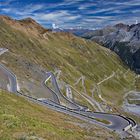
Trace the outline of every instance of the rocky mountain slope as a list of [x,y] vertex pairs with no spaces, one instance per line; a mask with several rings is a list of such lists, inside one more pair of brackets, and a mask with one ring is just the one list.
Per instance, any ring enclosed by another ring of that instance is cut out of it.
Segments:
[[[75,90],[72,90],[74,100],[83,105],[88,105],[86,101],[75,91],[77,91],[82,94],[85,93],[90,99],[94,99],[104,111],[114,113],[120,113],[130,117],[130,114],[125,114],[122,108],[123,98],[126,92],[130,91],[135,89],[135,73],[129,70],[127,66],[123,64],[119,57],[113,52],[108,49],[103,47],[92,41],[81,38],[75,36],[70,33],[62,32],[55,32],[44,28],[40,25],[34,20],[30,18],[25,19],[21,20],[15,20],[10,18],[6,16],[0,16],[0,48],[5,48],[9,50],[0,56],[0,62],[4,65],[9,69],[14,72],[17,77],[18,85],[20,89],[23,94],[28,94],[34,97],[41,98],[46,98],[49,96],[46,92],[46,88],[42,85],[43,80],[45,80],[46,71],[50,71],[54,72],[60,88],[66,96],[66,87],[69,83]],[[46,123],[36,124],[38,122],[38,118],[37,121],[33,121],[33,126],[30,130],[38,131],[38,129],[46,131]],[[2,77],[2,80],[0,78],[0,83],[4,79],[5,81],[6,77]],[[92,110],[96,111],[95,110],[95,106],[92,106]],[[5,104],[13,104],[10,102],[5,102]],[[30,111],[28,113],[23,110],[24,114],[28,114]],[[10,135],[13,131],[8,130]],[[98,127],[101,132],[106,133]],[[56,131],[62,136],[57,129],[57,125]],[[55,126],[52,128],[51,126],[51,130],[55,128]],[[76,137],[78,139],[80,137],[81,135]],[[1,99],[4,99],[3,94]],[[9,101],[14,101],[14,98]],[[4,116],[3,119],[4,119],[8,116]],[[68,137],[65,135],[64,139]],[[0,71],[0,77],[2,75]],[[136,122],[137,120],[140,118],[136,118]],[[34,125],[37,126],[35,129]],[[15,103],[18,105],[20,103]],[[26,123],[30,123],[30,121]],[[33,110],[32,108],[29,109]]]
[[[46,93],[41,84],[44,77],[46,71],[52,71],[56,73],[59,71],[61,71],[60,75],[58,79],[59,85],[62,91],[65,92],[65,86],[68,84],[72,85],[75,89],[82,93],[89,95],[101,104],[105,110],[108,109],[108,105],[112,107],[114,112],[116,109],[120,108],[123,100],[123,97],[126,92],[135,88],[135,74],[129,70],[121,61],[117,55],[111,51],[91,41],[86,40],[75,36],[69,33],[63,33],[53,32],[50,30],[44,28],[32,19],[28,18],[23,20],[18,21],[1,15],[0,20],[0,48],[7,48],[9,51],[4,54],[0,57],[0,62],[5,65],[9,68],[16,74],[18,79],[19,85],[22,91],[27,94],[27,93],[37,97],[46,97]],[[75,84],[80,77],[84,77],[84,81],[77,84]],[[80,97],[75,92],[74,94],[77,101],[81,101]],[[86,101],[82,101],[83,105]]]
[[126,25],[121,23],[114,26],[110,26],[106,27],[103,29],[93,31],[82,34],[80,35],[85,38],[90,39],[108,48],[116,52],[125,63],[126,64],[132,69],[136,71],[138,73],[140,73],[140,36],[140,23],[138,24],[130,25]]

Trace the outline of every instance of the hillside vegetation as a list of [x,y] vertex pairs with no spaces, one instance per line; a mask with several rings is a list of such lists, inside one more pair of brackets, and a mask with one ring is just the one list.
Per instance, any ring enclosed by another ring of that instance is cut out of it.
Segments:
[[[135,74],[129,70],[121,61],[118,56],[111,51],[93,42],[84,40],[84,39],[76,37],[71,34],[67,33],[56,33],[49,30],[43,28],[37,23],[31,19],[27,19],[20,21],[13,20],[6,17],[0,17],[0,47],[7,48],[10,50],[1,56],[0,62],[4,64],[9,68],[17,75],[20,86],[22,90],[27,91],[33,90],[28,83],[32,83],[37,85],[41,82],[44,75],[44,71],[52,71],[61,70],[60,78],[59,79],[61,88],[64,92],[64,85],[62,83],[68,83],[74,86],[74,84],[81,76],[85,76],[85,86],[87,94],[91,96],[91,91],[97,84],[99,82],[108,77],[114,73],[112,77],[98,86],[99,91],[95,89],[94,96],[97,101],[102,101],[98,96],[99,92],[105,100],[110,104],[115,106],[122,104],[123,96],[127,91],[134,89]],[[75,88],[80,92],[84,92],[83,86],[80,82]],[[41,91],[37,94],[41,95]]]
[[52,111],[46,107],[41,106],[30,102],[22,98],[4,91],[0,90],[0,139],[3,140],[57,140],[74,140],[72,139],[81,140],[98,139],[103,140],[109,138],[118,139],[118,136],[111,132],[102,129],[87,123],[85,123],[79,120],[66,115],[65,115]]

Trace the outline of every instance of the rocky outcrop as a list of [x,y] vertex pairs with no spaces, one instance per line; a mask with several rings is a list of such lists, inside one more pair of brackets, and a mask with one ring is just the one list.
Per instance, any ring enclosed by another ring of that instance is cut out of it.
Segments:
[[130,25],[126,25],[122,23],[120,23],[114,26],[108,26],[103,29],[92,31],[81,35],[81,37],[82,37],[93,40],[94,41],[116,52],[120,57],[130,68],[134,70],[138,73],[140,73],[140,23],[138,24]]

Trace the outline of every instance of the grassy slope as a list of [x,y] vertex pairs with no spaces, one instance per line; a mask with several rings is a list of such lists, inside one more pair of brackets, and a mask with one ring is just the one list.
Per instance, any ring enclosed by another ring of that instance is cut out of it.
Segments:
[[[62,70],[61,79],[64,81],[73,85],[76,80],[82,75],[86,77],[85,84],[89,95],[91,95],[90,91],[96,83],[102,80],[106,76],[110,76],[113,72],[116,72],[116,75],[108,81],[101,85],[101,92],[104,98],[110,102],[113,100],[113,105],[120,105],[122,102],[122,98],[124,94],[127,90],[133,89],[134,74],[130,71],[127,72],[127,68],[123,65],[119,58],[112,52],[102,47],[95,43],[88,41],[63,33],[54,33],[48,32],[47,39],[45,39],[42,37],[36,37],[32,35],[27,35],[24,33],[14,29],[10,27],[3,22],[0,22],[0,47],[4,47],[8,48],[10,52],[5,54],[1,56],[1,62],[6,62],[4,63],[10,68],[20,77],[30,79],[33,72],[22,64],[25,63],[30,64],[36,64],[41,66],[45,69],[54,71],[55,68]],[[83,90],[80,85],[76,88],[80,91]],[[125,71],[128,73],[124,76]],[[35,80],[38,81],[37,77]],[[97,100],[99,100],[97,96]]]
[[[37,139],[41,138],[49,140],[57,140],[67,140],[65,139],[70,140],[77,139],[75,140],[89,139],[91,138],[95,140],[98,139],[102,140],[103,139],[109,138],[118,139],[118,137],[114,134],[104,129],[104,130],[95,126],[84,123],[81,121],[66,115],[61,114],[50,110],[45,107],[29,102],[22,98],[5,92],[0,90],[0,139],[5,140],[12,140],[18,139],[16,140],[31,139]],[[77,125],[75,125],[79,123],[82,126],[84,127],[80,127]]]

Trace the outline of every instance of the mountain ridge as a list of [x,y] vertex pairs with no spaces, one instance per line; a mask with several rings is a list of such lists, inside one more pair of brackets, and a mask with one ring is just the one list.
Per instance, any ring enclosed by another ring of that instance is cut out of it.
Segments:
[[[94,100],[105,112],[112,113],[126,114],[122,109],[123,99],[124,95],[129,91],[135,89],[135,73],[129,70],[127,66],[123,64],[119,57],[112,51],[92,41],[77,37],[70,33],[62,32],[48,31],[43,33],[38,30],[34,31],[32,27],[29,31],[24,24],[17,28],[6,22],[0,20],[0,48],[5,48],[9,50],[1,55],[0,63],[4,65],[14,73],[17,77],[18,85],[22,93],[37,98],[46,98],[50,95],[46,92],[46,88],[42,84],[42,82],[46,76],[46,72],[52,71],[55,75],[61,90],[65,97],[66,95],[66,86],[70,85],[77,90],[72,90],[74,100],[82,105],[90,107],[91,110],[95,111],[96,109],[94,105],[89,103],[76,92],[77,91],[82,94],[86,94],[89,98]],[[7,78],[0,73],[5,79],[6,84]],[[137,116],[132,116],[135,118]],[[48,81],[48,85],[50,84]],[[32,25],[32,19],[31,22]]]
[[79,36],[84,38],[89,39],[96,42],[105,47],[110,49],[116,53],[118,54],[125,64],[126,64],[133,70],[137,73],[140,73],[140,65],[139,61],[140,57],[140,23],[136,24],[129,25],[121,23],[120,23],[113,26],[108,26],[102,29],[92,31],[79,35]]
[[17,30],[19,30],[23,32],[24,31],[27,35],[31,34],[32,35],[36,35],[34,36],[40,37],[40,33],[41,34],[51,31],[51,29],[47,29],[45,28],[33,19],[29,17],[28,18],[20,19],[21,20],[12,19],[11,17],[3,15],[0,15],[0,20],[4,22],[10,26]]

